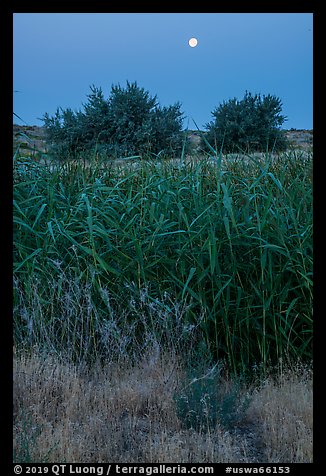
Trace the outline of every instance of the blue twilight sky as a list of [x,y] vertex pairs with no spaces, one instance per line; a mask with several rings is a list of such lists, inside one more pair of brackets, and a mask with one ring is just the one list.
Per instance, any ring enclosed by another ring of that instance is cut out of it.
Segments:
[[[58,107],[80,109],[87,98],[91,83],[103,88],[105,99],[109,97],[112,84],[125,87],[126,80],[135,81],[157,98],[162,106],[169,106],[180,100],[186,118],[184,125],[196,129],[192,117],[200,128],[213,119],[211,113],[221,102],[235,97],[242,100],[246,90],[253,93],[274,94],[281,98],[283,105],[283,114],[289,118],[284,124],[283,128],[312,129],[313,63],[313,13],[15,13],[13,21],[14,31],[13,45],[14,61],[14,110],[28,125],[43,125],[40,119],[46,111],[52,116]],[[192,36],[198,38],[198,45],[192,49],[187,43]],[[18,119],[14,117],[14,122],[21,123]]]

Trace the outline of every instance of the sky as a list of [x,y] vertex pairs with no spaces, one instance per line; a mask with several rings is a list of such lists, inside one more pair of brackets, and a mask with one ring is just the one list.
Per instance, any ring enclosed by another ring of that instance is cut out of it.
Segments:
[[[13,116],[16,124],[44,125],[41,119],[46,112],[52,117],[58,107],[80,110],[86,101],[92,84],[102,88],[105,99],[109,97],[112,85],[126,86],[127,81],[134,82],[157,98],[161,106],[174,105],[178,100],[185,116],[184,127],[205,129],[206,124],[213,120],[212,111],[223,102],[233,98],[242,99],[246,91],[263,95],[272,94],[280,98],[283,105],[282,114],[288,118],[282,128],[313,129],[313,13],[13,13],[13,83],[14,92],[13,110],[24,122]],[[193,48],[187,43],[192,36],[198,39],[198,45]]]

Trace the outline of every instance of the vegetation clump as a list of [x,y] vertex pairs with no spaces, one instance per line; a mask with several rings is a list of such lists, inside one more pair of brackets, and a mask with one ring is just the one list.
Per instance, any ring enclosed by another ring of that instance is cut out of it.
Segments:
[[184,135],[182,130],[183,114],[181,110],[181,103],[177,102],[170,106],[160,106],[156,96],[151,96],[149,92],[138,86],[136,82],[131,83],[127,81],[126,89],[118,85],[112,85],[110,97],[105,99],[102,89],[93,85],[87,101],[83,106],[83,110],[74,111],[70,108],[58,108],[54,116],[45,113],[43,119],[51,154],[57,158],[67,159],[96,151],[98,155],[106,157],[123,157],[133,155],[175,155],[181,151]]
[[269,150],[278,151],[282,151],[286,149],[288,144],[285,134],[280,128],[286,119],[282,114],[282,104],[281,99],[274,95],[267,95],[253,94],[247,91],[246,92],[243,99],[239,100],[235,98],[225,101],[213,110],[212,114],[214,120],[206,124],[207,133],[206,138],[209,143],[215,145],[216,150],[223,150],[223,152],[256,151],[264,151]]
[[216,359],[228,359],[229,368],[245,370],[284,358],[311,358],[312,320],[312,222],[311,155],[290,153],[275,157],[268,156],[224,163],[221,156],[215,160],[181,161],[141,161],[114,165],[105,162],[60,164],[49,166],[16,157],[14,172],[14,312],[15,344],[31,347],[40,343],[58,351],[68,347],[77,359],[105,358],[113,345],[123,345],[131,352],[142,343],[148,324],[162,340],[180,340],[188,328],[193,330],[191,344],[196,351]]

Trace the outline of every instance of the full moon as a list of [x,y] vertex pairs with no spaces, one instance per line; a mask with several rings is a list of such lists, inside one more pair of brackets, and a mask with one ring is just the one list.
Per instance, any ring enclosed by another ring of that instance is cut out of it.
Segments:
[[193,48],[197,46],[198,42],[199,41],[195,38],[191,38],[188,43],[189,43],[189,46]]

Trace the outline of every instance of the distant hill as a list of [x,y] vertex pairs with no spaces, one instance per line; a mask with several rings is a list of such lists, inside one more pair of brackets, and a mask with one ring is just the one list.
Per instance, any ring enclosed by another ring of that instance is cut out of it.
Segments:
[[303,130],[291,129],[285,132],[287,136],[289,141],[295,146],[303,147],[304,148],[308,148],[312,146],[313,144],[313,130]]
[[20,144],[20,150],[30,152],[34,150],[36,151],[47,152],[47,148],[45,138],[45,131],[44,127],[36,126],[21,125],[13,124],[13,146],[15,150]]

